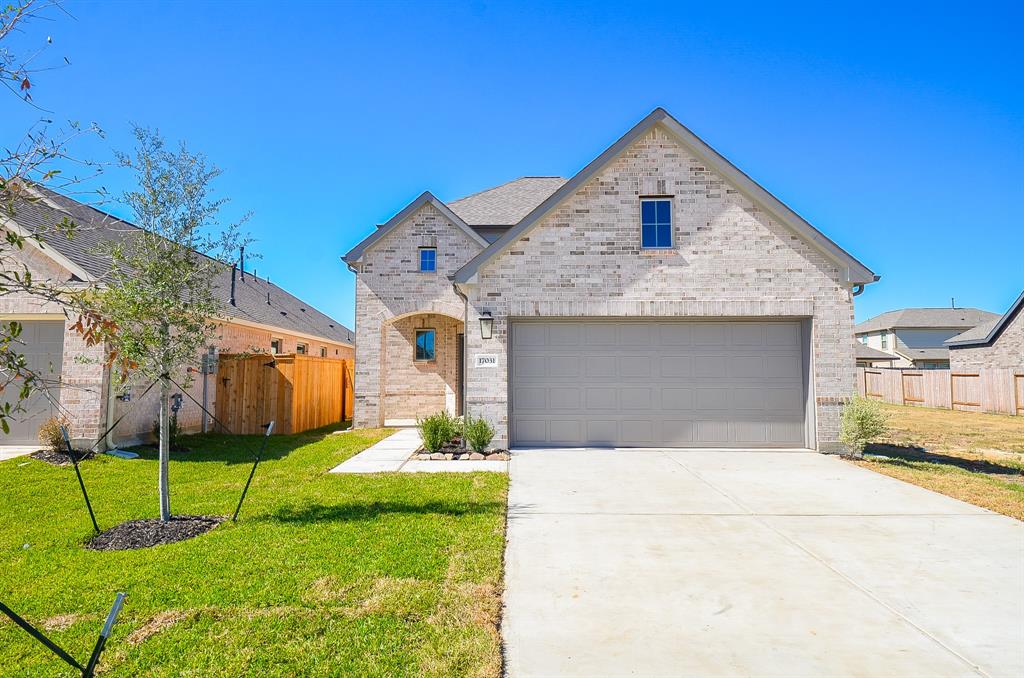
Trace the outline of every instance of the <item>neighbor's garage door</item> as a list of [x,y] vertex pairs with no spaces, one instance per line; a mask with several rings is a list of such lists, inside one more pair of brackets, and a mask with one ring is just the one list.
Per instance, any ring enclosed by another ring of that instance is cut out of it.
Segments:
[[805,395],[801,324],[793,321],[722,322],[623,320],[512,322],[510,378],[512,444],[525,446],[803,447],[805,443]]
[[[25,445],[38,444],[38,430],[46,420],[57,413],[51,402],[50,398],[58,402],[60,397],[59,380],[61,370],[63,347],[64,321],[19,321],[23,329],[13,349],[25,355],[27,365],[40,377],[39,385],[34,394],[21,404],[24,411],[12,413],[9,423],[11,431],[6,435],[0,430],[0,445]],[[20,379],[6,386],[0,397],[0,403],[10,403],[13,409],[18,403],[18,395],[23,383]]]

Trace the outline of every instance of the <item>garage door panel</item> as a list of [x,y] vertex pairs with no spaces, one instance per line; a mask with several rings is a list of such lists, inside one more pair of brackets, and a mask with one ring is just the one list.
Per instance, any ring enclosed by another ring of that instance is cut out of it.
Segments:
[[[783,447],[802,446],[805,433],[805,392],[800,323],[792,321],[690,321],[623,319],[561,322],[521,321],[512,323],[511,427],[513,444],[569,446]],[[520,330],[527,325],[535,327],[530,333]]]
[[[26,366],[40,376],[40,383],[34,393],[20,403],[21,411],[13,412],[9,420],[10,433],[0,433],[0,444],[15,445],[38,444],[38,430],[45,421],[58,413],[53,403],[60,401],[61,374],[63,354],[64,322],[59,320],[25,320],[20,322],[22,330],[17,351],[24,356]],[[12,409],[19,406],[20,388],[22,384],[19,379],[0,392],[0,405],[9,404]]]

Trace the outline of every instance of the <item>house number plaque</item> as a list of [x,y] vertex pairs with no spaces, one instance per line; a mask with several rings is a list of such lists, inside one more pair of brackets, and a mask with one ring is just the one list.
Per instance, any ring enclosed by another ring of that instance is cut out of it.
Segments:
[[476,368],[493,368],[497,367],[498,360],[497,355],[491,354],[481,354],[476,356]]

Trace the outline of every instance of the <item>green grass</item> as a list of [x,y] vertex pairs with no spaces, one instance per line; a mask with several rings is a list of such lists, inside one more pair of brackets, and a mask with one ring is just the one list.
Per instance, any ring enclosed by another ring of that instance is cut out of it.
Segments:
[[[437,474],[329,475],[325,471],[386,435],[382,430],[330,436],[320,431],[272,438],[237,524],[228,523],[190,541],[136,551],[95,552],[82,548],[92,531],[72,470],[22,458],[0,463],[0,598],[84,662],[117,590],[129,594],[102,663],[104,675],[312,675],[496,675],[500,673],[499,615],[506,481],[503,474]],[[238,499],[258,437],[196,436],[186,440],[193,452],[171,455],[171,500],[174,513],[230,515]],[[156,516],[156,462],[149,452],[144,459],[128,461],[102,456],[81,466],[102,529],[130,519]],[[0,672],[4,675],[69,675],[66,666],[0,614]]]

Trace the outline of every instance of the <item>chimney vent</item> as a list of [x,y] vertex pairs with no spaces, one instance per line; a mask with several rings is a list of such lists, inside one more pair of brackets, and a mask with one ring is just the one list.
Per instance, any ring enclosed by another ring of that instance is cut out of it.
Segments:
[[236,282],[236,269],[237,267],[234,263],[232,266],[231,279],[229,301],[230,305],[235,306],[236,304],[235,296]]

